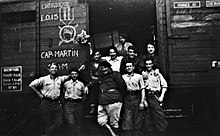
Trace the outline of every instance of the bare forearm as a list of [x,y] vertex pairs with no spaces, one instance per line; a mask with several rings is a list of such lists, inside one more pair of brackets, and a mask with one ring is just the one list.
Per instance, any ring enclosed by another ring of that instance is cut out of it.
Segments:
[[45,97],[43,96],[44,95],[40,93],[36,88],[37,87],[31,86],[30,86],[35,93],[41,98]]
[[141,103],[143,103],[145,98],[145,89],[142,89],[142,90],[141,94],[142,92],[141,99]]
[[167,90],[167,88],[162,88],[161,92],[162,90],[161,95],[161,96],[159,97],[164,98],[164,96]]

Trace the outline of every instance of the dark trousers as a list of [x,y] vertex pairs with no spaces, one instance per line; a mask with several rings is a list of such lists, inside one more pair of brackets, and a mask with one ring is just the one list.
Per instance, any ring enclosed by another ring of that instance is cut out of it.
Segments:
[[83,107],[82,102],[66,102],[64,108],[64,116],[67,123],[72,136],[80,136],[80,134],[82,123],[83,111]]
[[93,104],[98,105],[98,100],[99,96],[98,98],[99,94],[99,91],[100,89],[98,85],[95,85],[90,88],[89,89],[89,98],[90,104]]
[[147,95],[147,98],[149,107],[145,109],[144,110],[144,119],[145,117],[144,126],[144,130],[146,131],[150,131],[148,132],[153,131],[151,132],[155,131],[159,133],[161,134],[159,135],[164,135],[165,130],[166,130],[168,123],[165,117],[165,115],[161,106],[160,106],[158,101],[155,95]]
[[54,136],[56,133],[56,129],[63,124],[63,111],[61,106],[60,101],[57,100],[51,101],[44,99],[41,102],[41,111],[42,117],[45,123],[45,130],[47,135],[50,136]]
[[142,126],[143,115],[143,111],[139,109],[140,99],[140,94],[133,95],[127,94],[124,99],[124,101],[122,113],[122,129],[125,130],[137,130],[141,128]]

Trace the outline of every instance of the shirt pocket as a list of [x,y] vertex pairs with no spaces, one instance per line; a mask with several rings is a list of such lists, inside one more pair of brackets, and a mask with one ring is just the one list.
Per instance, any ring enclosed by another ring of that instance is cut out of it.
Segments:
[[57,82],[56,85],[56,86],[59,90],[61,87],[61,82]]
[[47,87],[51,85],[53,83],[48,82],[46,83],[45,84],[46,88]]

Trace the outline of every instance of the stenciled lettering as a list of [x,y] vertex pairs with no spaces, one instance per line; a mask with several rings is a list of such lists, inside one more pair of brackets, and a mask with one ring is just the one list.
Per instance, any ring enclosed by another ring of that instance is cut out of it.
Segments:
[[52,3],[54,2],[49,2],[47,3],[41,3],[41,8],[42,10],[47,9],[57,8],[65,6],[69,6],[70,5],[69,2],[60,2]]
[[51,14],[41,15],[41,22],[46,21],[51,21],[55,20],[55,21],[59,19],[59,17],[58,13],[54,13],[56,14]]

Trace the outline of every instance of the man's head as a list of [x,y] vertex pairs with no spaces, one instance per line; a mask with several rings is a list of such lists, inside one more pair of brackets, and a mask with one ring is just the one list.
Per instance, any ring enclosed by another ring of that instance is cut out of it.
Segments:
[[110,47],[109,50],[109,56],[112,58],[110,59],[114,59],[117,58],[118,54],[118,52],[116,48],[114,47]]
[[69,70],[69,76],[72,78],[70,79],[77,80],[78,76],[78,69],[77,68],[73,68]]
[[136,48],[133,46],[129,46],[128,49],[128,55],[130,58],[134,58],[136,55]]
[[149,58],[145,59],[144,63],[145,61],[145,66],[147,71],[151,71],[153,66],[153,59],[152,58]]
[[154,44],[150,43],[148,43],[147,46],[147,52],[150,54],[154,54],[155,50],[155,48]]
[[119,42],[123,44],[126,42],[126,34],[121,34],[119,37]]
[[51,62],[53,63],[48,64],[48,70],[51,75],[57,75],[58,70],[58,66],[57,63]]
[[105,75],[111,72],[111,64],[110,63],[106,61],[102,61],[99,66],[100,70],[101,71],[103,75]]
[[99,50],[95,50],[92,55],[93,59],[96,61],[100,60],[101,58],[101,51]]
[[135,68],[134,64],[132,63],[134,62],[128,61],[126,63],[126,67],[125,68],[128,74],[129,73],[133,73],[133,72]]

